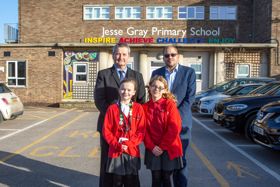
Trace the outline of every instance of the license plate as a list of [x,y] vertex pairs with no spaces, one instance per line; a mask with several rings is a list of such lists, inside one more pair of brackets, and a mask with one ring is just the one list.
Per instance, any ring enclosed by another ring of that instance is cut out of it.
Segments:
[[264,135],[264,130],[261,128],[257,126],[254,126],[253,128],[254,132],[255,132],[259,134]]
[[217,113],[215,112],[214,111],[213,118],[213,119],[218,120],[219,120],[219,117]]

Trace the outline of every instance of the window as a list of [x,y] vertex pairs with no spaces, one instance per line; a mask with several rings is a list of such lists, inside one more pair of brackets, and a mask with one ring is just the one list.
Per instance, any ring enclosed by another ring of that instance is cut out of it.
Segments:
[[134,70],[133,63],[132,62],[128,62],[127,64],[127,68],[128,66],[129,68]]
[[21,87],[26,86],[26,62],[24,61],[8,61],[7,64],[7,79],[8,83],[7,84],[8,86],[12,86]]
[[48,51],[48,56],[55,56],[55,51]]
[[236,67],[236,78],[241,78],[250,77],[250,65],[248,64],[237,64]]
[[74,63],[74,82],[77,83],[86,83],[88,80],[88,64],[86,63]]
[[115,10],[115,19],[141,19],[141,8],[139,7],[116,7]]
[[204,18],[204,7],[202,6],[179,6],[178,9],[178,19],[186,19],[199,20],[203,20]]
[[86,63],[75,63],[74,66],[74,82],[77,83],[86,83],[88,78],[88,64]]
[[201,80],[202,78],[202,64],[201,63],[197,63],[195,64],[191,64],[190,67],[194,69],[196,74],[196,80]]
[[148,6],[146,10],[146,19],[172,19],[172,6]]
[[4,57],[6,57],[11,56],[11,52],[9,51],[4,51]]
[[211,6],[210,9],[210,20],[236,20],[237,18],[237,7],[235,6]]
[[100,20],[104,19],[106,20],[110,18],[110,7],[108,6],[101,7],[95,6],[84,6],[84,20]]
[[150,78],[151,76],[153,71],[162,67],[165,66],[164,62],[162,61],[151,61],[150,72]]

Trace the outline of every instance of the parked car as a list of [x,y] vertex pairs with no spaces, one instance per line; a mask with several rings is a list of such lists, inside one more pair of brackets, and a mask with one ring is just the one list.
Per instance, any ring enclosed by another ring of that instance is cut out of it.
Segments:
[[262,107],[259,111],[256,118],[254,125],[252,129],[252,135],[255,142],[257,143],[276,150],[280,150],[280,100],[278,100],[278,101],[270,103]]
[[24,108],[22,103],[20,99],[16,95],[16,94],[11,91],[5,84],[6,83],[0,83],[0,123],[4,120],[13,119],[20,115],[22,115],[24,111]]
[[252,91],[253,90],[265,84],[261,83],[253,83],[251,84],[246,84],[240,85],[229,90],[223,93],[215,95],[209,96],[204,97],[200,99],[199,106],[199,113],[202,114],[213,115],[214,111],[214,108],[217,103],[223,99],[226,98],[234,96],[242,95],[246,95]]
[[257,113],[260,108],[266,104],[280,99],[280,82],[274,82],[270,85],[274,88],[264,94],[254,95],[241,96],[230,98],[226,98],[221,101],[215,106],[215,110],[213,115],[213,119],[219,123],[230,129],[234,131],[244,131],[247,138],[251,139],[251,135],[252,123],[255,118]]
[[260,82],[267,83],[273,81],[275,81],[275,78],[263,77],[256,77],[252,78],[237,78],[232,80],[219,83],[213,86],[206,90],[203,90],[199,92],[195,95],[195,100],[192,106],[192,108],[194,111],[198,111],[199,102],[201,98],[208,96],[215,95],[219,93],[222,93],[232,88],[242,84],[257,83],[262,83]]

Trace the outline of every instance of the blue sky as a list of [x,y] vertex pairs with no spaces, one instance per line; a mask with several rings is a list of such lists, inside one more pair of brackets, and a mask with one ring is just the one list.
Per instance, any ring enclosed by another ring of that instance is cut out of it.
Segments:
[[7,23],[18,23],[18,0],[0,0],[1,3],[0,8],[0,43],[4,43],[4,24]]

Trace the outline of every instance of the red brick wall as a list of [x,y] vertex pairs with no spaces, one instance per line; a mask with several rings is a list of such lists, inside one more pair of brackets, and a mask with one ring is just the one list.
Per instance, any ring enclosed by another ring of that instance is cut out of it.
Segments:
[[[19,60],[25,60],[27,63],[27,88],[12,88],[13,91],[20,96],[20,99],[25,103],[43,103],[48,104],[57,103],[61,101],[62,97],[62,79],[63,81],[62,72],[62,54],[63,54],[61,49],[53,49],[49,47],[22,47],[18,48],[14,47],[10,48],[1,47],[0,50],[0,66],[5,66],[5,72],[0,72],[0,81],[6,81],[6,73],[7,71],[6,66],[6,62],[10,60],[12,61]],[[3,51],[11,51],[11,57],[3,57]],[[48,51],[56,51],[56,57],[48,57]]]
[[253,33],[254,41],[257,42],[263,43],[264,42],[270,42],[271,34],[271,7],[272,5],[271,0],[254,0],[254,5],[253,3],[254,9],[253,15],[254,17],[254,22]]
[[[19,12],[20,43],[33,43],[82,42],[85,37],[101,37],[102,33],[102,27],[113,29],[122,29],[126,30],[128,26],[132,26],[136,29],[142,29],[144,28],[151,29],[152,26],[167,29],[187,29],[193,26],[197,27],[212,28],[221,27],[221,37],[232,37],[236,38],[238,42],[250,42],[252,33],[252,4],[251,0],[207,0],[203,1],[199,0],[187,0],[177,1],[173,0],[149,1],[123,1],[119,0],[117,1],[109,0],[105,1],[97,0],[81,0],[77,1],[69,0],[19,0]],[[209,5],[238,5],[238,20],[234,21],[213,21],[209,20]],[[105,21],[87,21],[83,20],[83,6],[90,4],[94,5],[99,4],[110,4],[111,8],[111,20]],[[143,20],[137,21],[127,21],[114,20],[114,9],[115,5],[136,5],[141,6],[143,10],[142,15]],[[177,20],[177,7],[181,5],[205,5],[205,20],[199,21],[187,21]],[[173,15],[175,20],[168,21],[160,20],[153,21],[151,20],[145,20],[145,9],[147,5],[173,5]]]

